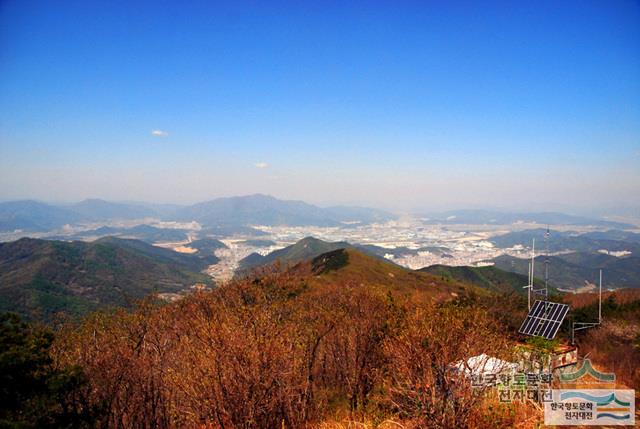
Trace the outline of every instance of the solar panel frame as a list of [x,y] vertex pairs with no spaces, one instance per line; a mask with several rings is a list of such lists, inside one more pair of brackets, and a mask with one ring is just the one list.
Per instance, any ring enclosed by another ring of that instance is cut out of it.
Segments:
[[569,309],[569,305],[553,302],[536,300],[530,310],[529,313],[523,322],[519,330],[522,334],[541,337],[548,339],[554,339]]

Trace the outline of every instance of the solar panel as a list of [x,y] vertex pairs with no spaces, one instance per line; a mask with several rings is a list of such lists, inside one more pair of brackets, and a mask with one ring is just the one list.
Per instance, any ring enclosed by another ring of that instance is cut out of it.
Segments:
[[569,305],[545,301],[537,300],[531,308],[519,331],[522,334],[541,337],[548,339],[553,339],[556,335],[569,309]]

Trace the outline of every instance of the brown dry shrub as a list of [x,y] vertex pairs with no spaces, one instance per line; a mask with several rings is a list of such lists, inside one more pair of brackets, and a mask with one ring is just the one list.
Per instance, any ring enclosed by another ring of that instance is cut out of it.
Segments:
[[590,330],[580,337],[579,346],[581,355],[588,357],[595,364],[601,368],[606,368],[606,372],[614,372],[618,383],[637,390],[640,389],[640,324],[637,322],[621,320],[606,321],[599,327]]
[[103,405],[107,412],[99,426],[117,428],[143,428],[196,427],[206,428],[389,427],[419,428],[509,427],[524,415],[519,405],[507,406],[493,404],[483,389],[472,389],[468,379],[451,371],[451,364],[484,353],[508,360],[511,347],[498,321],[472,302],[440,304],[397,299],[388,289],[351,283],[310,287],[306,282],[309,274],[303,269],[261,272],[259,277],[240,279],[210,292],[198,292],[178,302],[162,306],[148,302],[133,312],[94,313],[78,326],[68,326],[59,333],[54,352],[58,364],[79,364],[90,379],[93,403]]
[[459,428],[472,427],[472,415],[479,409],[485,395],[485,389],[472,387],[468,378],[453,371],[452,364],[485,353],[492,356],[510,359],[506,351],[510,349],[504,336],[497,332],[494,321],[490,320],[482,309],[456,306],[445,306],[438,308],[416,308],[407,319],[407,325],[401,334],[387,342],[386,347],[388,355],[393,357],[390,361],[390,400],[401,418],[415,422],[418,426],[438,428],[454,427]]
[[391,299],[384,294],[354,286],[330,287],[309,291],[302,278],[295,273],[264,272],[259,279],[243,279],[211,292],[198,293],[174,304],[157,307],[145,305],[135,312],[98,313],[86,319],[79,327],[61,332],[55,349],[57,361],[78,364],[85,370],[92,383],[95,403],[104,403],[108,412],[102,424],[108,427],[281,427],[296,427],[324,418],[329,402],[338,403],[344,397],[351,412],[364,408],[375,386],[380,384],[385,364],[382,343],[393,331],[400,313]]

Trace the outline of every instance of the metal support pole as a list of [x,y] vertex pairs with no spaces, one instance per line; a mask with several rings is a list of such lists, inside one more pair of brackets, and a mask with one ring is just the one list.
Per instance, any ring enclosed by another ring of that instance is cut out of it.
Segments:
[[602,303],[602,269],[600,269],[599,274],[599,314],[598,323],[601,323],[602,315],[601,317]]

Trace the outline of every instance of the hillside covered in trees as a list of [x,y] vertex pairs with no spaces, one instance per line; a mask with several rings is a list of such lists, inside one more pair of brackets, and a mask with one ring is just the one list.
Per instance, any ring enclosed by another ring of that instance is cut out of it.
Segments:
[[[295,265],[279,264],[261,268],[214,289],[194,292],[175,302],[162,304],[152,298],[141,301],[134,310],[109,308],[50,328],[25,325],[12,317],[3,317],[0,329],[0,376],[22,399],[0,407],[0,423],[36,427],[42,426],[128,428],[132,427],[291,428],[403,427],[408,428],[500,428],[541,421],[541,409],[525,401],[501,404],[494,389],[473,387],[470,379],[453,370],[453,364],[483,354],[510,361],[516,359],[518,340],[517,328],[526,313],[526,300],[508,288],[472,285],[460,275],[411,271],[352,248],[336,249]],[[638,386],[634,347],[623,348],[625,356],[608,349],[599,329],[577,338],[582,347],[593,352],[599,366],[611,367],[611,356],[616,356],[615,369],[629,386]],[[626,333],[615,331],[615,320],[627,319],[636,335],[639,322],[637,310],[640,299],[634,294],[607,295],[605,332],[616,335],[616,344],[625,344]],[[593,298],[576,298],[570,303],[579,310],[575,317],[591,317]],[[33,388],[20,387],[16,377],[27,377]],[[15,369],[16,356],[25,365]]]
[[14,242],[0,243],[0,311],[13,311],[29,319],[50,321],[56,313],[61,312],[73,317],[82,316],[93,310],[107,306],[129,306],[151,293],[167,292],[172,293],[180,292],[196,283],[211,283],[210,277],[198,272],[216,259],[214,255],[183,254],[153,246],[141,241],[107,237],[89,243],[77,241],[72,242],[43,240],[25,238]]
[[[485,292],[461,283],[441,282],[437,276],[409,271],[352,249],[339,249],[286,269],[265,268],[214,290],[194,293],[176,302],[159,306],[152,301],[145,301],[133,312],[122,309],[94,313],[78,323],[66,323],[57,329],[54,341],[46,347],[49,370],[77,371],[77,384],[62,392],[49,392],[55,399],[38,415],[20,417],[30,422],[66,417],[77,423],[92,418],[91,425],[122,428],[129,427],[317,427],[331,422],[401,420],[415,427],[485,426],[491,417],[476,406],[486,401],[482,394],[447,377],[450,362],[487,351],[508,358],[510,339],[499,333],[481,303]],[[500,408],[500,418],[509,419],[514,407]],[[15,412],[8,409],[3,416],[17,418]],[[456,405],[453,409],[444,398],[453,398]]]

